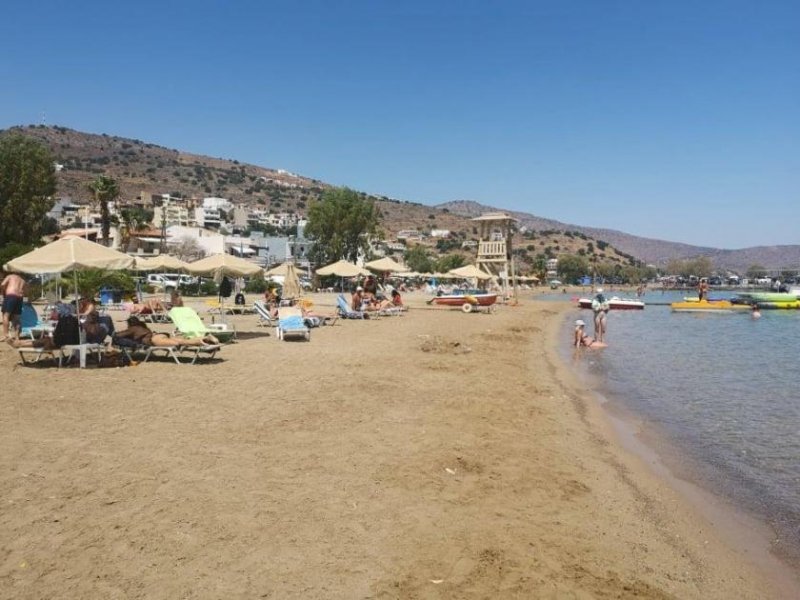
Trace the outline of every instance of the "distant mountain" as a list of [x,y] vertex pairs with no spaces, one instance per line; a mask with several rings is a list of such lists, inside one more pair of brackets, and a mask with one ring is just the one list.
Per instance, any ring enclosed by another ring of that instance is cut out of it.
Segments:
[[[710,257],[718,267],[742,272],[754,264],[759,264],[769,269],[800,269],[800,245],[763,246],[732,250],[696,246],[687,244],[641,237],[610,229],[596,228],[570,224],[517,211],[504,211],[520,220],[521,225],[536,231],[558,230],[563,231],[578,231],[596,239],[608,242],[613,246],[650,264],[662,265],[672,259],[683,259],[702,256]],[[471,218],[486,212],[504,209],[461,200],[438,204],[436,208],[448,210],[452,213]]]

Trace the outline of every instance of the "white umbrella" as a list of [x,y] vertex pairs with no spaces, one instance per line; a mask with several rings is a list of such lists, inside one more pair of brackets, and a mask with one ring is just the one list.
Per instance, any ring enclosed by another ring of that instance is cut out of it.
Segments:
[[263,273],[262,268],[258,265],[241,258],[228,254],[217,254],[199,260],[186,265],[186,270],[190,273],[197,275],[212,275],[216,281],[220,281],[223,276],[237,277],[252,276]]
[[459,268],[450,270],[448,273],[452,276],[459,278],[473,279],[486,280],[491,279],[492,276],[481,270],[476,265],[468,265]]
[[265,276],[281,276],[285,277],[287,274],[290,266],[295,267],[293,263],[286,262],[270,269],[265,272]]
[[74,276],[75,293],[77,297],[77,271],[92,269],[119,270],[130,269],[134,264],[134,259],[128,255],[79,237],[65,237],[50,243],[12,260],[5,264],[5,270],[26,273],[59,273],[72,271]]
[[369,275],[368,271],[354,264],[343,260],[341,260],[321,268],[316,271],[317,275],[326,276],[333,275],[341,277],[355,277],[361,275]]
[[301,290],[298,273],[296,267],[293,263],[285,263],[286,267],[285,269],[284,280],[282,288],[281,297],[284,299],[298,298],[301,294]]
[[166,254],[162,254],[150,258],[138,257],[135,258],[135,269],[141,271],[163,270],[178,271],[183,271],[187,269],[188,264],[173,256]]
[[369,262],[364,265],[368,269],[380,272],[404,272],[409,270],[408,268],[389,257],[385,257],[380,259]]
[[[221,283],[225,276],[234,277],[239,277],[263,275],[263,269],[258,265],[241,258],[228,254],[216,254],[191,263],[187,264],[186,269],[189,273],[197,275],[212,275],[216,283]],[[224,301],[220,302],[220,310],[221,316],[224,315]]]

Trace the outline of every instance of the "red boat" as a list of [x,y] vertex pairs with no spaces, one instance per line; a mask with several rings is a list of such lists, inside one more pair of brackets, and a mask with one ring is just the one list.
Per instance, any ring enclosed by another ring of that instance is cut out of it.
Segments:
[[465,290],[447,294],[443,294],[430,299],[426,303],[448,306],[461,307],[462,311],[468,313],[480,307],[489,307],[495,304],[497,299],[497,294],[481,291]]
[[[634,299],[628,299],[616,297],[612,297],[608,301],[610,309],[617,310],[643,310],[645,306],[645,302]],[[592,299],[580,298],[577,305],[581,308],[592,308]]]

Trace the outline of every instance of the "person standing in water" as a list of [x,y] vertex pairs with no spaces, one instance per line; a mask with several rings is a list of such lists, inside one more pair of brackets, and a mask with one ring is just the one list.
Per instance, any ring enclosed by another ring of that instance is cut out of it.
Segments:
[[707,301],[708,299],[708,293],[709,287],[708,282],[706,278],[702,278],[698,285],[698,297],[700,302]]
[[598,288],[595,296],[592,301],[592,309],[594,313],[594,339],[598,342],[604,342],[606,330],[606,316],[610,308],[609,304],[603,293],[603,288]]

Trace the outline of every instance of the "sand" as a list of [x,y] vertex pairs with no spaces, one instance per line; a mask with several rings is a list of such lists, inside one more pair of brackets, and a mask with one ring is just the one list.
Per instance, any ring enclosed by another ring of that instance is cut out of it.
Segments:
[[[559,357],[556,347],[566,304],[526,302],[485,315],[426,309],[420,298],[409,297],[412,308],[406,315],[365,322],[347,321],[314,330],[311,342],[280,342],[252,316],[234,317],[240,340],[225,347],[214,361],[192,366],[161,360],[132,367],[95,369],[20,367],[16,351],[0,348],[0,428],[0,598],[777,598],[782,596],[742,553],[724,544],[708,521],[618,442],[601,408]],[[332,294],[314,297],[319,310],[332,310]]]

